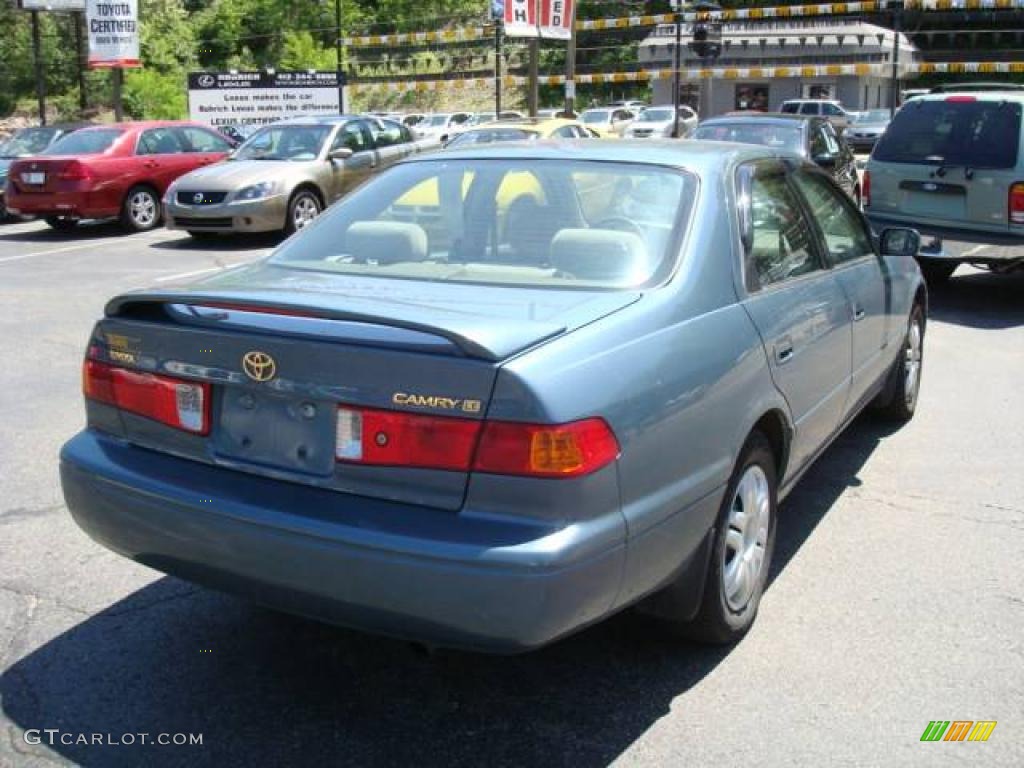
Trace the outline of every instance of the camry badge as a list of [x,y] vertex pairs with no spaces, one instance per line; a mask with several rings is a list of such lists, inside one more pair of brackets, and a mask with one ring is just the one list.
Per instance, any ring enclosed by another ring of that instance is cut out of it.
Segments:
[[261,351],[250,351],[245,354],[242,359],[243,370],[248,377],[259,382],[265,382],[270,380],[276,375],[276,366],[275,362],[271,356]]
[[204,196],[202,192],[197,192],[193,197],[194,203],[199,204],[203,202]]

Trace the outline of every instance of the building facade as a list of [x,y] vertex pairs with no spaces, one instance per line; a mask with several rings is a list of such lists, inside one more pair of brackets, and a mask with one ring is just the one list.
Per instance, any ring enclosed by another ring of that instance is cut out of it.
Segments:
[[[897,39],[892,30],[857,19],[836,19],[832,18],[728,23],[723,26],[723,53],[714,63],[702,61],[688,47],[691,38],[688,26],[683,29],[681,65],[682,70],[711,66],[732,69],[817,66],[835,64],[879,64],[886,74],[789,77],[744,78],[741,71],[737,77],[688,80],[684,77],[680,87],[682,101],[697,109],[703,118],[738,110],[776,111],[785,100],[800,98],[838,99],[848,110],[860,110],[888,106],[892,87],[891,69],[894,53],[898,50],[897,72],[901,80],[909,75],[908,66],[921,58],[917,48],[901,33]],[[675,24],[658,26],[639,46],[639,62],[646,69],[672,68],[675,42]],[[654,104],[672,103],[672,81],[665,78],[652,81]]]

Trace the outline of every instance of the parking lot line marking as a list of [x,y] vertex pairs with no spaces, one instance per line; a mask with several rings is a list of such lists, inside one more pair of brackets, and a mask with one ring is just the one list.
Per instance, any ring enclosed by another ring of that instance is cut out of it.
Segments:
[[[98,245],[102,245],[111,243],[126,242],[125,238],[121,237],[111,237],[109,238],[94,239],[84,242],[79,242],[74,244],[59,248],[21,254],[12,256],[0,257],[0,263],[3,263],[56,254],[92,248]],[[147,240],[156,239],[148,236]],[[135,238],[141,238],[137,234]]]
[[153,282],[165,282],[203,274],[227,269],[229,267],[216,266],[208,268],[167,276],[165,276],[154,278]]

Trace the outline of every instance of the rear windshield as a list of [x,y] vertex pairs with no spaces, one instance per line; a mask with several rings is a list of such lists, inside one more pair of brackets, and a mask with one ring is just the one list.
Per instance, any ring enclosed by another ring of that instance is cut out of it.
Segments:
[[272,263],[289,268],[371,276],[472,283],[568,288],[634,288],[657,282],[671,270],[678,247],[678,236],[689,217],[696,188],[696,178],[685,171],[623,162],[593,162],[557,159],[487,160],[454,159],[415,162],[396,166],[355,191],[296,237],[285,242],[271,258]]
[[875,149],[873,157],[876,161],[915,164],[962,165],[978,168],[1011,168],[1016,166],[1021,134],[1021,104],[1012,102],[943,100],[916,100],[900,109]]
[[[673,120],[673,109],[665,109],[649,108],[640,114],[637,118],[638,122],[663,122]],[[680,117],[685,116],[680,110]]]
[[103,129],[89,129],[75,132],[58,140],[40,154],[46,155],[79,155],[100,154],[106,151],[125,131],[115,128]]
[[800,152],[802,148],[802,131],[800,125],[782,125],[775,123],[761,122],[758,117],[746,122],[726,123],[715,123],[698,126],[694,134],[694,138],[700,140],[725,141],[763,145],[786,150]]
[[605,123],[609,120],[610,112],[606,111],[585,111],[581,116],[582,122],[589,124],[598,124]]
[[539,133],[517,128],[494,128],[468,131],[457,136],[447,144],[448,148],[507,141],[515,141],[535,139],[539,137]]

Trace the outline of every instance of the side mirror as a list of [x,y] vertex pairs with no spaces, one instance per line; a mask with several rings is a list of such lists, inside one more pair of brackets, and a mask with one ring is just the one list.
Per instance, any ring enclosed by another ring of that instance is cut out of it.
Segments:
[[914,257],[919,253],[921,245],[921,236],[915,229],[894,227],[883,229],[880,238],[880,249],[883,256],[899,256]]
[[819,167],[832,169],[836,167],[838,159],[838,156],[834,154],[822,154],[814,156],[813,160]]
[[353,150],[348,147],[341,147],[331,151],[328,155],[328,159],[332,161],[338,161],[347,159],[353,156]]

